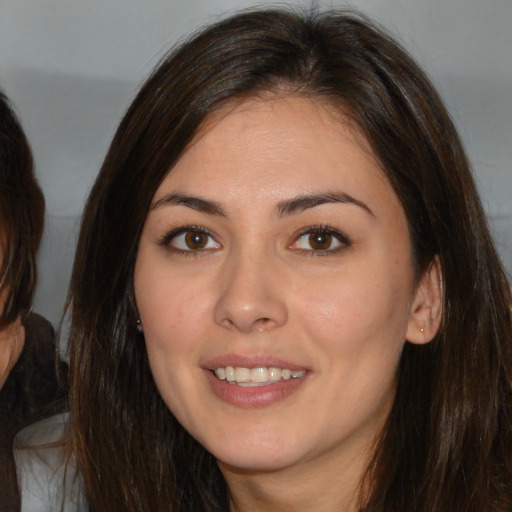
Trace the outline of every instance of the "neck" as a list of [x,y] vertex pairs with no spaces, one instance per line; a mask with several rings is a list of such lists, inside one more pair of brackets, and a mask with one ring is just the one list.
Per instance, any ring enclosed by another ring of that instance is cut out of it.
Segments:
[[15,322],[0,330],[0,389],[4,385],[12,369],[18,360],[24,347],[25,337],[24,329],[21,323],[21,319],[19,317]]
[[313,512],[358,512],[361,482],[365,474],[369,460],[368,450],[350,453],[345,457],[333,457],[331,452],[319,460],[311,461],[275,471],[262,472],[244,471],[219,463],[222,472],[228,484],[230,495],[230,512],[281,512],[293,510],[307,510]]

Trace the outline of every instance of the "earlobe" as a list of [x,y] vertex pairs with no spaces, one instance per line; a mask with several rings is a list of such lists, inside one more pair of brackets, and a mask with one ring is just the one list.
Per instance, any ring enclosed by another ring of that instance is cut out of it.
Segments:
[[425,344],[431,341],[437,333],[441,322],[443,310],[443,282],[441,264],[438,256],[436,256],[422,276],[420,281],[417,286],[411,308],[408,326],[406,334],[406,340],[415,344]]

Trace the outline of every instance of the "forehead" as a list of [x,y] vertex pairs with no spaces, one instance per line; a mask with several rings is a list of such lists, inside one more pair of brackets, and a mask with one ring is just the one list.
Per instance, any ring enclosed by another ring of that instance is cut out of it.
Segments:
[[358,146],[373,160],[374,155],[354,120],[339,108],[325,101],[301,95],[269,93],[258,96],[234,100],[219,110],[212,113],[203,121],[192,141],[184,152],[182,157],[198,146],[203,149],[207,146],[217,146],[220,154],[224,149],[235,150],[241,146],[245,149],[261,145],[261,156],[266,160],[271,157],[282,161],[286,159],[286,150],[298,145],[305,151],[319,152],[325,146],[331,146],[333,138],[343,138]]
[[365,140],[348,116],[324,103],[305,97],[287,96],[267,98],[255,98],[231,104],[208,117],[196,136],[158,189],[153,202],[157,201],[171,190],[207,196],[226,201],[244,196],[250,200],[263,197],[281,200],[299,194],[339,190],[352,195],[373,195],[373,202],[400,208],[398,201],[385,175]]

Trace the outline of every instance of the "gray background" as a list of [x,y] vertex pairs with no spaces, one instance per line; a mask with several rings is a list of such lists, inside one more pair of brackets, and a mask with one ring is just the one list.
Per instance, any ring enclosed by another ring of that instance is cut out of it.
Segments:
[[[40,258],[40,282],[35,301],[35,309],[57,324],[60,319],[71,267],[80,214],[88,191],[99,168],[120,118],[141,83],[166,50],[190,31],[236,9],[265,3],[237,0],[0,0],[0,85],[14,102],[33,147],[38,177],[47,199],[47,220]],[[512,0],[356,0],[350,5],[382,23],[397,36],[432,77],[452,114],[468,150],[499,249],[511,275],[512,265]],[[346,2],[318,1],[320,7],[347,6]],[[309,1],[295,2],[310,6]]]

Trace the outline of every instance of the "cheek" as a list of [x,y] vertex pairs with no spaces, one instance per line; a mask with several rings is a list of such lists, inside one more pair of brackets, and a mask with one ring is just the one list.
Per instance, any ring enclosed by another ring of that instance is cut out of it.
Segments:
[[148,272],[146,267],[142,279],[135,276],[134,283],[137,306],[143,329],[145,343],[151,370],[156,384],[162,397],[172,411],[180,409],[180,386],[186,386],[188,376],[184,369],[188,367],[188,362],[194,359],[197,347],[193,341],[199,337],[197,321],[193,316],[198,314],[197,294],[187,293],[173,285],[161,275],[156,275]]
[[393,346],[400,347],[404,342],[409,314],[409,296],[407,280],[390,274],[352,271],[348,274],[339,276],[335,279],[313,282],[306,286],[299,286],[293,295],[298,319],[318,342],[327,344],[330,350],[359,353],[377,346]]
[[137,307],[143,327],[147,350],[153,371],[158,367],[174,362],[180,359],[192,357],[198,348],[198,340],[205,338],[206,319],[211,318],[207,311],[209,307],[203,288],[190,279],[155,271],[151,266],[140,267],[140,271],[136,268],[134,283]]

